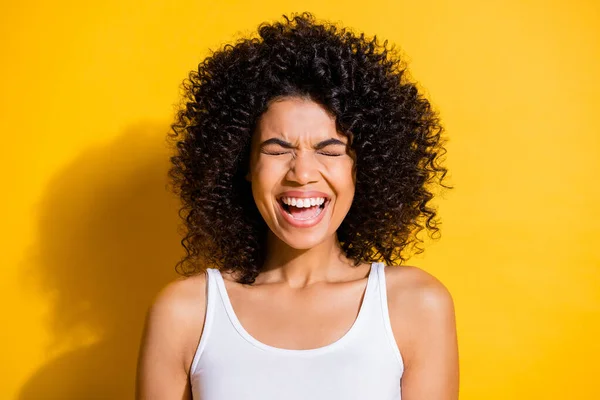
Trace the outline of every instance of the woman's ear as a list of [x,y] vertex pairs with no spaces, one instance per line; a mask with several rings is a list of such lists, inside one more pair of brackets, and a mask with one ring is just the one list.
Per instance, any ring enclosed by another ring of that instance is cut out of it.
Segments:
[[251,174],[249,170],[248,169],[247,175],[246,173],[245,179],[249,182],[251,182]]

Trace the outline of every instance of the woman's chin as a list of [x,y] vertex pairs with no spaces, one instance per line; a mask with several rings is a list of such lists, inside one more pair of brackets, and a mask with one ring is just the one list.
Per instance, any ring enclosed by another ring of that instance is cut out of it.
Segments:
[[320,244],[324,242],[326,240],[316,240],[312,241],[306,240],[298,241],[300,240],[295,240],[293,241],[286,241],[286,244],[290,247],[296,250],[309,250],[316,247]]
[[286,244],[289,247],[296,250],[308,250],[318,246],[329,239],[333,238],[334,235],[329,235],[324,232],[305,233],[291,232],[278,232],[277,236],[279,240]]

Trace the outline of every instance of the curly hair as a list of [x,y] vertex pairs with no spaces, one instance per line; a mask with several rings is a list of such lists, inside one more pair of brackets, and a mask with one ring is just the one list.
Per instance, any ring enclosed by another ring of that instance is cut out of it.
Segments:
[[334,116],[337,130],[347,137],[355,160],[356,176],[355,195],[350,210],[336,232],[343,252],[356,266],[363,262],[383,261],[389,265],[404,262],[411,247],[417,254],[423,252],[417,233],[426,228],[432,238],[440,238],[436,209],[428,204],[433,197],[432,184],[437,183],[446,188],[453,188],[442,183],[448,169],[440,165],[440,157],[446,153],[439,117],[414,83],[410,82],[405,64],[394,47],[379,43],[376,36],[370,39],[328,22],[317,22],[311,13],[283,15],[285,21],[259,24],[257,37],[244,38],[210,53],[183,82],[184,96],[168,135],[175,150],[168,175],[183,204],[179,213],[184,223],[185,233],[181,243],[187,252],[175,268],[180,275],[189,276],[202,272],[208,265],[241,274],[238,283],[253,284],[265,259],[267,226],[254,203],[250,184],[245,178],[249,161],[251,138],[259,119],[273,99],[293,96],[311,99],[320,104]]

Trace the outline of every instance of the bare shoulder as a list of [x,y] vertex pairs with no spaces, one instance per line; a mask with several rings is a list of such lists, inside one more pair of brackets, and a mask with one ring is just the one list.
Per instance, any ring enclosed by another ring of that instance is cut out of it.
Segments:
[[409,301],[412,305],[423,307],[443,308],[448,306],[453,301],[450,293],[446,286],[437,278],[428,272],[420,268],[413,266],[389,266],[385,268],[388,295],[389,301]]
[[203,328],[206,302],[206,276],[204,272],[192,277],[176,279],[163,287],[155,297],[147,312],[139,353],[136,377],[136,399],[190,398],[189,370],[193,356]]
[[190,310],[197,315],[199,305],[203,305],[206,301],[206,273],[200,273],[190,277],[180,277],[170,282],[161,289],[155,297],[149,311],[151,313],[159,313],[169,318],[188,318]]
[[455,335],[455,317],[454,302],[451,294],[447,287],[437,278],[423,269],[413,266],[389,266],[385,268],[388,303],[391,325],[399,348],[405,359],[409,361],[413,358],[412,350],[419,347],[416,342],[425,337],[424,333],[431,330],[445,331],[449,337]]
[[148,310],[146,318],[145,335],[145,340],[155,348],[164,347],[186,367],[190,364],[204,324],[204,318],[206,310],[206,274],[203,272],[190,277],[182,277],[172,281],[166,285],[158,292]]

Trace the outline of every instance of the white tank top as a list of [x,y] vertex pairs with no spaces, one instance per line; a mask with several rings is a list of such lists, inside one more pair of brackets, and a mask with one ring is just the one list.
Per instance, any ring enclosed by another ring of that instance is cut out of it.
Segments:
[[193,400],[331,400],[338,399],[401,400],[400,382],[404,369],[403,360],[393,335],[389,319],[384,268],[384,263],[372,263],[364,295],[357,318],[350,329],[337,341],[322,347],[302,350],[277,348],[261,342],[250,335],[240,323],[233,309],[220,270],[207,268],[207,306],[204,328],[191,366],[190,375]]

